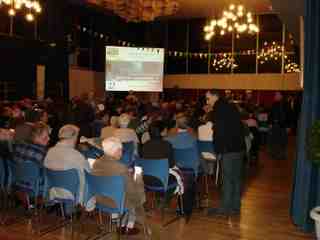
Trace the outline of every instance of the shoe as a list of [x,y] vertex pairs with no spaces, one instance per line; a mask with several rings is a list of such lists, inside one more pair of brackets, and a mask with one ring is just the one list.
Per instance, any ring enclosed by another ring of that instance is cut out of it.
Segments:
[[229,214],[230,213],[225,210],[220,208],[210,208],[212,209],[208,209],[207,216],[209,217],[219,215],[224,216],[228,216]]
[[140,233],[140,230],[139,229],[134,227],[134,228],[121,227],[121,234],[126,235],[136,235]]
[[187,214],[189,215],[185,215],[185,223],[188,224],[191,218],[191,214]]
[[240,209],[234,209],[230,211],[230,214],[234,216],[239,215],[240,215]]

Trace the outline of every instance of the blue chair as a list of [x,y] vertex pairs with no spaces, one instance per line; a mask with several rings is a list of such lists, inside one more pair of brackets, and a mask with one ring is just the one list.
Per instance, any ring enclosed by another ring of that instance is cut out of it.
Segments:
[[[164,214],[165,202],[167,198],[167,191],[173,189],[177,187],[177,183],[176,182],[169,185],[168,186],[169,174],[169,166],[168,159],[139,159],[136,161],[136,165],[142,167],[144,176],[150,176],[155,178],[159,180],[162,184],[162,186],[157,186],[147,185],[145,182],[145,187],[146,191],[157,193],[163,193],[164,195],[162,200],[161,208],[162,222],[164,222]],[[169,221],[168,223],[164,223],[163,226],[166,226],[172,223],[177,220],[179,219],[177,218],[173,218],[175,219]],[[182,201],[181,200],[180,195],[178,195],[177,201],[180,201],[181,206],[182,205]],[[155,198],[153,198],[152,206],[153,205],[154,207],[154,202]]]
[[168,159],[141,159],[137,160],[136,165],[142,167],[144,176],[151,176],[156,178],[161,182],[163,186],[149,186],[145,184],[145,186],[146,190],[151,191],[160,192],[164,193],[168,191],[166,190],[172,189],[176,187],[176,183],[169,186],[168,187],[169,173],[169,168]]
[[0,157],[0,189],[1,191],[5,191],[5,186],[6,174],[7,176],[6,171],[4,160],[5,162],[5,160]]
[[[73,237],[73,225],[74,221],[73,219],[74,211],[78,203],[79,197],[79,191],[80,185],[79,174],[77,169],[60,170],[52,170],[45,168],[45,174],[46,178],[45,185],[47,199],[49,199],[47,202],[48,205],[59,204],[60,206],[61,215],[63,219],[63,221],[49,227],[41,230],[41,233],[44,234],[48,233],[66,225],[71,221],[72,227],[72,239]],[[55,196],[52,198],[50,198],[50,190],[53,188],[58,188],[66,190],[72,194],[73,199],[65,198],[62,196]],[[70,208],[70,221],[66,218],[66,214],[64,206]]]
[[[198,144],[200,154],[201,153],[205,152],[213,154],[215,154],[213,142],[211,141],[200,141],[199,139]],[[216,164],[215,165],[216,171],[215,175],[216,179],[215,178],[216,185],[218,185],[219,173],[220,167],[220,163],[218,159],[214,160]]]
[[16,164],[11,160],[9,159],[1,159],[1,168],[0,172],[1,184],[1,196],[2,198],[1,205],[3,212],[2,216],[1,217],[1,223],[4,224],[9,225],[6,221],[8,213],[9,215],[9,210],[15,207],[14,204],[14,197],[12,193],[14,183],[15,183]]
[[[73,198],[74,199],[71,199],[60,197],[55,196],[54,198],[49,200],[64,206],[62,205],[65,204],[69,204],[71,203],[73,208],[75,208],[79,199],[79,191],[80,185],[79,178],[79,174],[77,169],[61,170],[56,170],[46,169],[46,185],[47,195],[49,194],[51,189],[54,188],[59,188],[64,189],[68,191],[72,194]],[[65,213],[63,210],[62,214],[64,218]]]
[[8,172],[7,181],[7,186],[10,190],[11,188],[14,184],[15,184],[16,180],[17,164],[14,161],[10,160],[7,160],[7,168]]
[[204,141],[198,140],[198,145],[199,151],[200,153],[204,152],[208,152],[214,154],[214,146],[212,141]]
[[15,181],[15,185],[19,191],[21,191],[27,194],[27,200],[28,208],[29,210],[32,206],[30,200],[30,198],[34,198],[35,209],[37,209],[38,201],[37,203],[38,198],[40,195],[40,185],[43,181],[43,175],[42,170],[39,164],[36,163],[31,161],[24,161],[22,162],[17,164],[16,167]]
[[[120,227],[124,215],[129,211],[125,207],[125,181],[124,177],[120,176],[95,176],[85,171],[86,186],[85,197],[85,203],[88,203],[91,198],[96,196],[100,196],[105,197],[112,199],[116,207],[110,207],[97,203],[96,208],[100,213],[115,214],[115,213],[119,214]],[[118,232],[121,234],[121,231]],[[110,223],[111,225],[111,218]]]
[[0,205],[1,210],[5,209],[5,204],[7,196],[6,193],[7,193],[6,188],[6,174],[7,176],[4,162],[5,160],[0,157],[0,202],[1,200]]
[[134,143],[132,142],[126,142],[124,143],[123,144],[123,152],[122,157],[120,161],[123,164],[129,167],[133,166],[134,162]]
[[176,164],[181,170],[187,173],[194,174],[196,177],[198,174],[200,162],[200,160],[199,162],[200,157],[197,145],[193,146],[195,147],[187,148],[174,148],[174,159],[175,157]]

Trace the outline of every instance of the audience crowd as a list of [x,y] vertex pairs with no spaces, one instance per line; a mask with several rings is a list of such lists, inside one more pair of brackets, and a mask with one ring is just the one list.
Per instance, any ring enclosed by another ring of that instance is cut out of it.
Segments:
[[[126,207],[130,209],[120,230],[133,235],[138,232],[134,222],[146,223],[145,212],[146,197],[143,185],[162,186],[158,179],[148,176],[140,177],[135,174],[134,161],[140,158],[152,160],[157,159],[167,159],[169,169],[179,169],[180,179],[170,173],[168,186],[178,182],[183,185],[182,203],[177,205],[178,213],[183,214],[188,222],[195,206],[198,191],[196,182],[201,176],[217,174],[213,169],[219,165],[223,176],[221,203],[219,209],[208,209],[209,216],[217,214],[240,214],[242,181],[245,166],[258,164],[259,148],[266,144],[271,157],[277,159],[285,159],[289,131],[294,132],[298,114],[291,97],[284,98],[281,93],[276,93],[273,104],[269,109],[251,101],[235,102],[228,96],[214,90],[208,92],[197,101],[187,101],[182,99],[150,101],[138,97],[132,91],[126,98],[117,98],[112,94],[103,101],[96,100],[93,94],[85,94],[80,97],[75,97],[68,103],[49,100],[33,102],[29,99],[24,99],[18,102],[3,102],[0,106],[0,159],[8,167],[8,161],[18,166],[25,161],[32,161],[40,167],[55,170],[77,169],[79,176],[79,193],[77,203],[83,206],[87,205],[84,199],[85,171],[97,176],[107,176],[118,175],[124,177],[126,184]],[[186,171],[175,153],[177,149],[193,149],[197,154],[201,152],[199,141],[210,142],[214,151],[206,154],[200,154],[192,173]],[[132,162],[125,164],[121,161],[127,143],[133,143]],[[57,188],[50,191],[49,197],[73,198],[72,194],[65,190]],[[101,197],[96,197],[93,206],[85,206],[89,209],[93,209],[95,204],[113,204]],[[67,215],[72,213],[73,208],[66,203],[65,210]]]

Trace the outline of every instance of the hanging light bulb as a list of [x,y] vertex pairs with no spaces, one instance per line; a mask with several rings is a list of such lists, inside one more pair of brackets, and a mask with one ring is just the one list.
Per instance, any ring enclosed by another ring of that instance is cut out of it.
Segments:
[[32,22],[34,20],[34,16],[30,13],[29,12],[26,16],[27,21]]
[[210,27],[209,26],[205,26],[204,28],[204,32],[210,32]]
[[217,21],[216,20],[212,20],[210,24],[212,25],[210,26],[216,26],[217,25]]
[[209,33],[205,35],[205,40],[208,41],[211,39],[211,33],[210,35]]
[[16,12],[15,10],[11,8],[10,10],[9,8],[8,14],[11,16],[15,16]]
[[233,28],[232,26],[229,26],[228,29],[229,32],[232,32]]
[[229,9],[233,11],[235,9],[235,5],[233,4],[232,3],[229,7]]
[[224,29],[223,31],[222,29],[220,32],[220,36],[221,34],[223,36],[225,33]]

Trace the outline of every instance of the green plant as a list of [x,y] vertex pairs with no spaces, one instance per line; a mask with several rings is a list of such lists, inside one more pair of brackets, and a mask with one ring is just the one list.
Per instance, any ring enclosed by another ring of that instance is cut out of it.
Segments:
[[307,137],[307,144],[308,158],[314,163],[320,165],[320,120],[316,120],[313,124],[311,128]]

